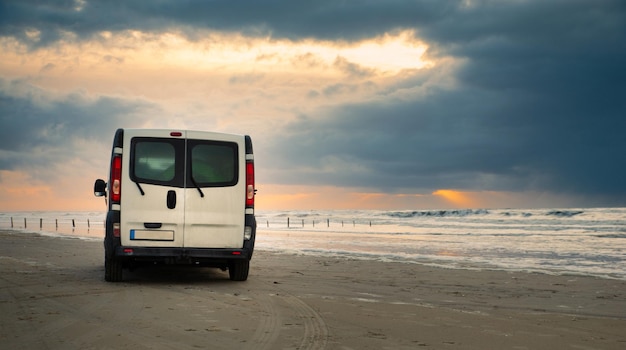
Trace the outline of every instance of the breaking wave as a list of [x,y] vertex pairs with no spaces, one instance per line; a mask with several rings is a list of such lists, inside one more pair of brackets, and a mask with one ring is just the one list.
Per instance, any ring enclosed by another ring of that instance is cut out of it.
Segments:
[[447,210],[425,211],[409,211],[411,212],[403,211],[389,212],[385,214],[390,217],[401,218],[424,217],[461,217],[473,215],[482,215],[489,214],[489,211],[485,209],[466,209],[464,210]]
[[559,210],[553,210],[548,212],[545,214],[549,216],[566,217],[572,217],[583,213],[583,211],[577,211]]

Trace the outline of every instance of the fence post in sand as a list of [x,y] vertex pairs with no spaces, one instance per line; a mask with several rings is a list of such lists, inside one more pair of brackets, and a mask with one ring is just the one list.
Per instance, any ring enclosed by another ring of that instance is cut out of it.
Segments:
[[55,219],[55,229],[58,230],[58,219]]
[[76,220],[72,219],[72,227],[74,230],[75,226],[75,221]]
[[42,228],[43,224],[43,220],[41,217],[40,219],[40,231]]
[[14,217],[9,218],[11,219],[11,228],[13,228],[14,227],[13,218]]
[[290,226],[290,219],[288,216],[287,221],[287,228],[291,227]]
[[28,219],[24,218],[24,228],[27,228],[27,220]]

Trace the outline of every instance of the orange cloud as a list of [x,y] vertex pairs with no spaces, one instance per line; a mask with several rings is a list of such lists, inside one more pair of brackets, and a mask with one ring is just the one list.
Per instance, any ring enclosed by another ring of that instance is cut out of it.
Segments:
[[336,209],[367,209],[394,210],[438,207],[437,199],[430,195],[412,194],[396,194],[373,192],[361,192],[357,190],[331,186],[323,186],[317,187],[305,186],[266,184],[257,184],[259,191],[256,200],[256,207],[260,210],[313,210]]
[[441,189],[431,193],[435,196],[438,196],[443,198],[448,202],[458,207],[466,208],[470,208],[480,206],[480,202],[472,197],[471,193],[452,190],[446,189]]

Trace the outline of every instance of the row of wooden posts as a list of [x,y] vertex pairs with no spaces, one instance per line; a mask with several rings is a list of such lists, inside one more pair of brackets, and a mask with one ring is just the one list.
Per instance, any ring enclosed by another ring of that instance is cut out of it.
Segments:
[[[39,228],[42,229],[43,227],[43,218],[39,218]],[[14,228],[14,220],[12,216],[10,219],[10,224],[11,228]],[[76,226],[76,224],[75,219],[71,219],[73,230]],[[55,226],[58,230],[59,224],[59,223],[58,219],[55,219]],[[27,218],[24,218],[24,228],[27,228]],[[89,230],[90,226],[90,221],[91,220],[87,219],[87,227]]]
[[[288,228],[292,227],[296,227],[297,226],[293,226],[289,217],[287,217],[287,226]],[[301,227],[305,227],[305,220],[301,218]],[[326,226],[330,228],[330,219],[326,219]],[[315,227],[316,223],[315,220],[312,220],[312,227]],[[357,226],[356,225],[356,221],[352,220],[353,227]],[[269,220],[266,221],[266,225],[269,229]],[[341,222],[341,226],[344,227],[344,222],[343,219]],[[369,220],[369,224],[370,228],[372,226],[372,222],[370,221]]]
[[[287,216],[287,228],[293,227],[297,227],[292,225],[291,219]],[[10,219],[10,227],[14,229],[14,219],[12,216]],[[43,218],[39,218],[39,228],[42,229],[43,227]],[[27,218],[24,218],[24,228],[28,228]],[[75,219],[71,219],[73,229],[76,227]],[[59,224],[58,219],[55,219],[55,226],[58,230]],[[326,226],[330,228],[330,219],[326,219]],[[305,221],[303,218],[301,221],[301,227],[305,227]],[[87,228],[90,229],[90,221],[91,220],[87,219]],[[267,220],[265,225],[269,228],[270,227],[269,220]],[[312,220],[312,227],[315,227],[316,223],[315,220]],[[356,221],[352,220],[353,227],[357,226],[356,225]],[[341,226],[343,227],[346,225],[342,219]],[[369,226],[372,227],[372,222],[369,220]]]

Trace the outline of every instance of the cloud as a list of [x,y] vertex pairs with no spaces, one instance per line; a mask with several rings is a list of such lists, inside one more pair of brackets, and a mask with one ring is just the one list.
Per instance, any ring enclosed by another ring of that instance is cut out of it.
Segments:
[[3,2],[0,18],[0,34],[7,36],[13,36],[33,47],[39,47],[65,40],[90,40],[103,31],[117,32],[131,30],[156,33],[171,31],[185,32],[191,39],[202,30],[243,33],[247,36],[270,36],[295,40],[310,38],[331,40],[340,39],[354,41],[432,21],[444,15],[452,5],[434,2],[398,1],[379,2],[375,1],[339,2],[333,0],[311,1],[298,0],[243,1],[204,1],[198,0],[147,2],[139,0],[117,1],[81,1],[53,0],[43,3],[32,0],[15,2]]
[[69,161],[77,156],[86,159],[94,157],[93,150],[105,144],[109,145],[115,130],[124,125],[136,125],[142,121],[143,113],[155,107],[146,101],[125,99],[119,97],[105,96],[92,97],[80,92],[57,96],[48,91],[36,87],[24,81],[10,81],[0,78],[0,170],[36,169],[42,178],[53,179],[59,175],[46,171],[53,165]]
[[290,145],[285,157],[278,161],[278,169],[295,168],[293,173],[276,171],[274,175],[292,182],[326,183],[334,181],[342,186],[361,186],[387,191],[432,191],[439,188],[549,191],[613,196],[615,202],[626,203],[626,163],[617,160],[616,155],[626,153],[625,118],[626,75],[619,65],[626,60],[626,48],[620,43],[626,41],[625,6],[613,1],[525,2],[492,2],[459,11],[445,21],[417,29],[432,50],[429,55],[448,55],[456,58],[452,85],[431,85],[424,89],[436,69],[426,70],[411,76],[385,91],[385,98],[343,105],[315,117],[308,115],[295,122],[275,141],[275,145]]
[[41,168],[57,159],[68,159],[66,150],[85,141],[108,144],[116,126],[180,126],[252,133],[259,162],[259,180],[275,185],[342,187],[370,193],[451,193],[491,191],[542,193],[551,192],[577,196],[579,204],[594,195],[608,205],[626,205],[626,165],[619,156],[626,153],[626,83],[626,45],[626,6],[622,0],[432,1],[179,1],[131,1],[19,1],[0,3],[0,41],[5,59],[0,89],[0,170],[18,169],[29,164],[42,164]]
[[549,190],[576,193],[626,195],[626,184],[623,180],[626,170],[626,164],[617,160],[616,155],[626,153],[626,142],[623,137],[626,121],[620,115],[624,108],[619,101],[612,101],[602,110],[590,110],[583,105],[589,100],[575,101],[556,95],[536,96],[531,92],[520,92],[514,97],[504,91],[460,88],[450,91],[440,91],[409,101],[397,99],[384,102],[361,103],[333,109],[322,116],[304,117],[294,122],[275,138],[274,147],[281,148],[283,157],[276,158],[276,171],[272,174],[282,181],[316,184],[334,183],[343,186],[358,186],[393,192],[416,190],[428,192],[446,187],[470,190]]

